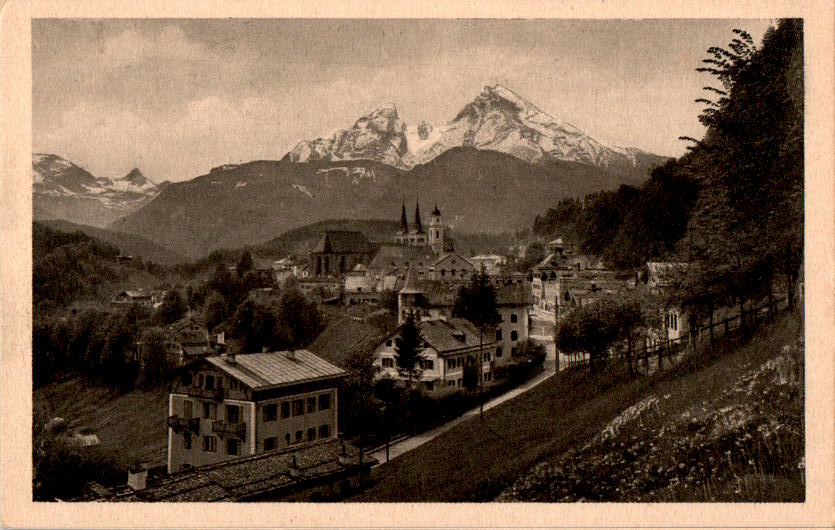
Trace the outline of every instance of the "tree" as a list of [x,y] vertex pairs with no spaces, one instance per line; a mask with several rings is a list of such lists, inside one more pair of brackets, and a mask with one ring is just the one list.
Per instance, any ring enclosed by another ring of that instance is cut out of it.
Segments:
[[423,345],[423,341],[418,324],[415,320],[414,312],[410,310],[405,321],[400,330],[400,342],[395,345],[397,370],[402,376],[406,376],[408,380],[408,387],[411,388],[413,379],[418,379],[422,376]]
[[236,267],[236,275],[238,280],[242,280],[246,274],[254,269],[254,262],[251,253],[246,249],[241,255]]
[[[804,118],[803,81],[803,21],[799,19],[781,20],[777,28],[766,32],[761,48],[756,49],[745,32],[735,29],[736,38],[725,48],[711,48],[703,71],[715,76],[724,89],[708,90],[721,96],[718,101],[709,101],[701,120],[709,127],[705,135],[682,160],[690,172],[699,178],[702,191],[690,220],[685,241],[688,253],[703,271],[709,271],[717,280],[706,293],[709,297],[714,290],[738,303],[743,324],[746,300],[765,293],[769,294],[776,264],[784,262],[784,257],[803,245],[803,178],[804,174],[803,127]],[[789,289],[793,288],[794,266],[786,269]],[[696,293],[700,285],[693,283],[691,292]]]
[[589,369],[594,372],[605,354],[607,349],[618,337],[620,328],[614,317],[613,305],[610,300],[602,299],[572,310],[557,326],[555,332],[555,342],[558,350],[570,353],[589,353]]
[[181,293],[178,289],[172,289],[167,291],[161,304],[154,315],[155,322],[161,325],[165,325],[175,322],[183,317],[187,311],[186,303]]
[[324,327],[322,316],[316,304],[310,300],[298,288],[284,288],[278,303],[277,318],[279,323],[286,331],[290,347],[295,348],[306,347],[319,335]]
[[[501,319],[497,309],[496,293],[486,274],[483,265],[481,270],[472,277],[469,284],[461,287],[457,293],[452,312],[454,316],[460,317],[469,321],[479,329],[479,383],[483,388],[483,376],[481,372],[484,357],[483,352],[483,338],[485,330],[494,326],[499,323]],[[480,414],[483,419],[483,401],[481,399]]]
[[258,353],[264,350],[283,349],[290,344],[286,333],[282,333],[275,314],[267,307],[251,300],[247,300],[239,306],[230,320],[230,335],[242,341],[242,348],[244,352]]
[[158,328],[148,328],[142,332],[140,343],[141,373],[142,384],[145,388],[149,388],[163,382],[167,381],[173,376],[174,370],[174,363],[169,354],[167,346],[167,337],[164,331]]
[[226,319],[227,313],[227,302],[220,293],[213,291],[209,296],[206,302],[204,310],[204,318],[208,331],[212,330]]

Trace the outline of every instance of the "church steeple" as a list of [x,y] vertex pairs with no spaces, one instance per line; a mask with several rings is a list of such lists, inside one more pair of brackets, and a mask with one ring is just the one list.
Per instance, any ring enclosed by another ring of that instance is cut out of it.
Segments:
[[423,233],[423,229],[421,220],[420,216],[419,203],[419,197],[416,201],[415,220],[415,228],[417,233]]
[[405,207],[405,201],[404,199],[402,203],[401,220],[401,231],[404,233],[408,233],[408,224],[406,212]]

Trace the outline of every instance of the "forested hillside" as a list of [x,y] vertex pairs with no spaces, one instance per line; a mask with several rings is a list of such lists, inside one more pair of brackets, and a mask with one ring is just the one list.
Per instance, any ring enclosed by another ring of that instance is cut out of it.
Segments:
[[692,305],[717,304],[766,294],[776,274],[791,282],[797,277],[802,260],[803,222],[803,37],[801,20],[785,20],[767,32],[758,50],[747,33],[737,29],[727,48],[711,47],[700,71],[712,75],[715,81],[704,89],[708,96],[696,100],[705,106],[699,120],[709,128],[703,139],[681,138],[691,144],[686,155],[653,170],[650,180],[640,188],[622,186],[617,190],[562,201],[534,220],[534,235],[565,237],[584,252],[600,256],[610,267],[631,268],[652,259],[691,262],[690,277],[680,296]]

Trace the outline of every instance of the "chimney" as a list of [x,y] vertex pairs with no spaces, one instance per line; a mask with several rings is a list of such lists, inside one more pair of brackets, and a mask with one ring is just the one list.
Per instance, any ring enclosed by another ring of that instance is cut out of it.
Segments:
[[147,480],[148,470],[143,466],[138,466],[137,468],[128,468],[128,476],[127,485],[131,488],[136,491],[145,489],[147,485]]
[[295,350],[287,350],[286,353],[286,357],[290,360],[296,360],[296,355]]

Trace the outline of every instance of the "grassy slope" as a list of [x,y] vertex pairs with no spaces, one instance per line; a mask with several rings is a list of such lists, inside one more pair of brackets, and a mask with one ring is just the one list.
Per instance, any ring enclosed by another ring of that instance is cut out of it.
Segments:
[[103,447],[112,451],[115,460],[127,466],[139,462],[148,462],[155,466],[166,462],[167,444],[168,388],[160,387],[147,391],[134,391],[124,394],[99,386],[92,386],[82,379],[73,378],[65,381],[56,382],[35,390],[33,398],[34,408],[45,407],[51,417],[58,416],[64,418],[71,429],[90,428],[97,434]]
[[[793,342],[799,334],[797,322],[784,318],[745,346],[728,344],[684,361],[677,370],[630,382],[621,374],[608,373],[593,377],[585,373],[563,372],[527,393],[487,412],[483,423],[476,418],[460,425],[425,445],[378,468],[373,476],[375,484],[351,500],[362,501],[490,501],[540,462],[565,462],[570,453],[590,441],[614,418],[629,407],[650,396],[669,396],[667,406],[670,416],[703,401],[715,399],[719,401],[738,379],[763,363],[780,355],[782,346]],[[522,500],[552,498],[541,493],[546,484],[523,491]],[[784,499],[796,498],[798,481],[788,486]],[[689,499],[686,494],[673,492],[673,499]],[[593,475],[583,477],[582,484],[597,480]],[[610,491],[606,500],[619,500],[617,494]],[[603,469],[591,467],[582,472],[595,473]],[[690,435],[679,432],[679,438]]]

